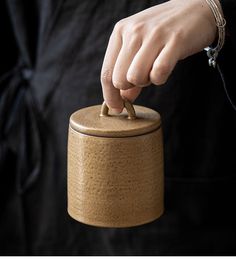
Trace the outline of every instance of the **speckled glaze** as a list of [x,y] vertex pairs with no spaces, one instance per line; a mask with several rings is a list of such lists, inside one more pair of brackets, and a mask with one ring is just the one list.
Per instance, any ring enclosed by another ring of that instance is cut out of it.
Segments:
[[[127,227],[140,225],[154,220],[161,216],[163,212],[163,194],[164,190],[162,133],[160,125],[160,118],[159,114],[152,110],[140,106],[134,108],[138,111],[137,120],[130,122],[127,121],[126,114],[104,118],[99,117],[101,106],[93,106],[93,108],[89,107],[91,113],[84,111],[78,111],[72,115],[69,128],[68,149],[68,213],[75,219],[80,222],[94,226],[109,227]],[[94,124],[92,126],[87,122],[89,115],[97,117],[90,120],[97,124],[96,120],[106,120],[109,131],[108,137],[104,136],[101,126],[106,122],[99,121],[100,129],[96,132]],[[112,123],[115,119],[117,127],[117,121],[122,121],[118,128],[122,127],[122,137],[115,127],[114,134],[119,136],[112,137]],[[88,135],[82,121],[84,116],[79,116],[83,113],[87,115],[85,124],[88,125]],[[153,131],[144,133],[145,124]],[[137,135],[137,129],[142,125],[141,135]],[[130,132],[135,128],[135,136],[130,136]],[[91,136],[91,128],[96,133]],[[124,120],[130,125],[125,126]],[[83,128],[83,133],[77,129]],[[152,129],[155,123],[156,128]],[[154,123],[149,123],[151,119]],[[158,119],[158,122],[152,118]],[[149,118],[147,122],[145,118]]]

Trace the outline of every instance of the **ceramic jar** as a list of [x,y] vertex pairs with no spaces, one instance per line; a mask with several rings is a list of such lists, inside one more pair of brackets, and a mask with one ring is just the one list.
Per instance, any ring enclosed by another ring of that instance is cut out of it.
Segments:
[[158,218],[162,215],[164,209],[163,200],[164,185],[163,164],[163,145],[162,138],[161,119],[159,113],[151,109],[140,106],[134,106],[125,100],[125,105],[126,109],[119,115],[109,115],[109,111],[106,104],[88,107],[77,111],[71,115],[69,128],[68,145],[68,213],[76,220],[83,223],[95,226],[108,227],[127,227],[140,225],[154,220]]

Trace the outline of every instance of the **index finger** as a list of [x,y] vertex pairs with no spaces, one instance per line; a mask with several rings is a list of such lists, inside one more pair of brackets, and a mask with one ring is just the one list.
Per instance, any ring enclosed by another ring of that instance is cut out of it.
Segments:
[[112,77],[115,64],[119,53],[122,46],[122,39],[120,35],[116,32],[113,31],[113,32],[110,37],[108,45],[104,59],[101,72],[101,81],[104,99],[109,108],[111,108],[114,112],[119,113],[123,110],[123,106],[124,107],[122,98],[120,94],[120,90],[115,88],[112,82]]

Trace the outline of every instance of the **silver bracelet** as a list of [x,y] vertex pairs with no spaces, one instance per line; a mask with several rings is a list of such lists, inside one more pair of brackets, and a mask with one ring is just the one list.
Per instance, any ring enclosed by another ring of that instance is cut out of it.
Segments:
[[217,4],[215,0],[206,0],[206,1],[210,8],[213,13],[214,17],[215,17],[216,25],[218,29],[218,39],[217,46],[215,47],[207,47],[203,49],[207,51],[207,55],[209,59],[208,62],[209,66],[217,67],[216,66],[216,60],[218,55],[224,44],[225,40],[225,31],[226,21],[224,18],[219,6]]

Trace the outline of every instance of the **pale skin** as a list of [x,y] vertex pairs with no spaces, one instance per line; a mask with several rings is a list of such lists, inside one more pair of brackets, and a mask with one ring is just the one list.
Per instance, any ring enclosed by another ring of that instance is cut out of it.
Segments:
[[104,100],[112,111],[119,114],[123,109],[123,97],[133,102],[141,92],[142,88],[152,84],[159,86],[166,82],[178,61],[201,51],[207,46],[213,43],[217,35],[217,28],[213,14],[205,0],[172,0],[167,2],[147,9],[143,11],[121,20],[116,24],[110,37],[101,72],[101,80]]

